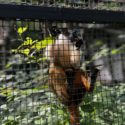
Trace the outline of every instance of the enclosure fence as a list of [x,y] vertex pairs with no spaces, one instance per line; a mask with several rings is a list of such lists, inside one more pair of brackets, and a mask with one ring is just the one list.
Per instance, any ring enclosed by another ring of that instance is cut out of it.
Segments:
[[[84,125],[125,125],[125,48],[125,15],[124,8],[125,4],[124,0],[80,0],[76,1],[64,0],[41,0],[37,1],[29,0],[30,1],[25,0],[21,1],[11,1],[7,2],[3,1],[0,2],[0,125],[72,125]],[[95,73],[97,68],[99,73]],[[78,108],[80,113],[76,112]]]

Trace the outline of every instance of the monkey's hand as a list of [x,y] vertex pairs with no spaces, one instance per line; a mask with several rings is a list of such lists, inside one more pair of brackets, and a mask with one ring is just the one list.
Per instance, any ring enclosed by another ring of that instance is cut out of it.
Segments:
[[79,69],[80,70],[76,70],[75,73],[74,85],[77,87],[79,86],[83,86],[83,88],[87,91],[89,91],[91,87],[90,80],[90,78],[87,73]]

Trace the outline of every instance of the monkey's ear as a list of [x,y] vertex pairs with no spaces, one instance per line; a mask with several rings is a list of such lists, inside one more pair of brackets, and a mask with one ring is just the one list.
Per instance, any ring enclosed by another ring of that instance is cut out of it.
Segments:
[[57,26],[53,26],[49,29],[50,31],[50,32],[53,37],[57,37],[61,32],[58,28]]

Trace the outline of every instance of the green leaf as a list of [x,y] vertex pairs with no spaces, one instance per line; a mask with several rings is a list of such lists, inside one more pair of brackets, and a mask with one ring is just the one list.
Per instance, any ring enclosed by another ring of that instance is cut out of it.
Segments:
[[32,45],[33,41],[32,38],[28,37],[26,37],[26,41],[24,41],[23,45]]
[[20,35],[26,31],[27,29],[27,27],[19,27],[17,31],[19,35]]
[[40,125],[45,122],[43,119],[39,119],[35,120],[35,125]]
[[15,119],[14,116],[10,115],[12,116],[8,116],[9,121],[10,120],[14,120]]
[[119,53],[119,49],[113,49],[111,52],[111,54],[115,55],[113,54],[118,54]]
[[95,45],[98,46],[99,46],[103,45],[103,41],[101,40],[96,40],[96,41]]
[[94,112],[94,107],[92,105],[88,104],[84,105],[81,106],[82,111],[90,113]]
[[31,48],[31,49],[34,48],[38,50],[46,48],[46,46],[50,45],[54,43],[54,41],[52,37],[47,37],[46,39],[36,42],[36,44],[34,44]]
[[4,104],[0,106],[1,109],[7,109],[7,105],[5,104]]
[[38,63],[42,61],[46,61],[47,59],[47,57],[42,57],[44,58],[39,58],[37,61]]
[[12,48],[11,53],[16,54],[18,53],[17,49],[13,49]]
[[18,50],[25,47],[29,48],[33,43],[33,42],[32,38],[28,37],[26,37],[26,40],[22,43],[24,44],[21,44],[18,48]]
[[6,63],[6,68],[10,68],[11,66],[11,64],[9,62],[7,65]]
[[21,50],[18,50],[18,53],[23,54],[27,56],[29,55],[30,51],[30,49],[25,49]]
[[110,48],[103,48],[98,52],[96,52],[92,58],[92,60],[96,60],[100,58],[108,55],[109,49]]

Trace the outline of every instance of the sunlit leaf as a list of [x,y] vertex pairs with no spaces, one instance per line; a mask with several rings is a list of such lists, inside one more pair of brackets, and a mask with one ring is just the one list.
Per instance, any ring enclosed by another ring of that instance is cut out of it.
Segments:
[[11,53],[16,54],[18,53],[17,49],[11,49]]
[[7,65],[6,63],[6,68],[12,67],[11,66],[11,64],[9,62]]
[[0,106],[1,109],[7,109],[7,105],[5,104],[4,104]]
[[23,44],[24,45],[32,45],[33,42],[32,38],[28,37],[26,37],[26,39]]
[[45,39],[40,41],[36,42],[36,44],[35,44],[30,48],[36,48],[38,50],[46,48],[46,46],[50,45],[54,43],[54,41],[52,37],[49,37]]
[[12,116],[8,116],[9,121],[10,120],[14,120],[15,119],[14,116],[10,115]]
[[47,60],[47,57],[42,57],[44,58],[40,58],[36,61],[38,62],[45,61]]
[[111,49],[111,54],[114,54],[112,55],[117,54],[119,53],[119,49],[113,49],[112,51]]
[[27,27],[19,27],[17,31],[19,35],[20,35],[26,31],[27,29]]
[[28,56],[30,52],[30,49],[25,49],[23,50],[18,50],[18,53],[23,54]]
[[104,48],[103,50],[102,48],[99,52],[95,53],[93,57],[92,56],[92,60],[96,60],[100,58],[108,55],[109,49],[110,48]]
[[28,37],[26,37],[26,40],[18,47],[18,51],[19,49],[23,49],[24,46],[26,49],[26,47],[29,48],[33,43],[33,42],[32,38]]
[[35,121],[35,125],[39,125],[44,123],[45,121],[42,119],[38,119],[36,120]]

